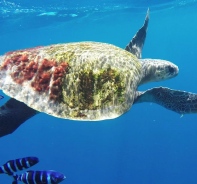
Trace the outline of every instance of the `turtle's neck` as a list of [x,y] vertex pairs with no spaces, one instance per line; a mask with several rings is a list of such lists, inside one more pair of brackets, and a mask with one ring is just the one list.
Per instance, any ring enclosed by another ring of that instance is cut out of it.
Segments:
[[148,82],[155,82],[168,79],[175,77],[178,73],[179,71],[178,67],[174,64],[170,62],[165,60],[155,59],[140,59],[140,61],[142,65],[142,76],[141,81],[139,85],[144,84]]

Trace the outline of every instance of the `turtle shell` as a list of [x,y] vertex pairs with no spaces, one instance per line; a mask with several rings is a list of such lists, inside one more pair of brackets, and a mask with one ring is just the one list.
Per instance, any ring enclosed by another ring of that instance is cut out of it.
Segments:
[[0,58],[0,88],[9,96],[23,102],[33,109],[58,117],[67,119],[84,120],[98,120],[115,118],[127,111],[132,105],[134,98],[136,89],[141,79],[142,66],[136,57],[130,53],[122,49],[110,44],[94,42],[76,42],[78,43],[59,44],[9,52]]

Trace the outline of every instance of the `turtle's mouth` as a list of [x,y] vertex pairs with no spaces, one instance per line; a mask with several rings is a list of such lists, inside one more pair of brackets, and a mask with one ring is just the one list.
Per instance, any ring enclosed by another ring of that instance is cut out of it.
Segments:
[[177,76],[179,72],[179,69],[177,65],[176,67],[176,65],[171,63],[171,65],[167,66],[167,69],[169,74],[169,78],[172,78]]

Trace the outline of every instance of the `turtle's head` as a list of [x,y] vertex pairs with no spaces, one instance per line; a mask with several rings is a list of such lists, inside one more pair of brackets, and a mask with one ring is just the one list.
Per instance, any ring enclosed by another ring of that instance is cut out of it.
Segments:
[[140,85],[149,82],[155,82],[172,78],[178,75],[179,70],[177,65],[174,64],[170,62],[165,60],[153,59],[140,59],[140,61],[142,65],[143,71],[143,75],[141,80]]

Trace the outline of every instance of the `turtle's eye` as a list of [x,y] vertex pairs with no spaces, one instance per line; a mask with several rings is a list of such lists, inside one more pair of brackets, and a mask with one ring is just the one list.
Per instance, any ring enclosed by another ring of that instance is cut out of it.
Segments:
[[168,69],[170,73],[174,73],[175,71],[175,69],[173,67],[169,66],[168,65]]

